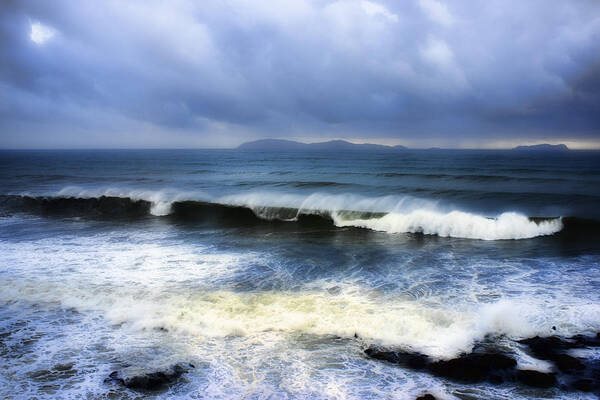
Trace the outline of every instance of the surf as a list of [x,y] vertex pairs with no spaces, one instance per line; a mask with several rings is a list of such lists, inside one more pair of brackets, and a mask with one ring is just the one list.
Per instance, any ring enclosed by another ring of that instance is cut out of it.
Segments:
[[484,240],[517,240],[553,235],[564,229],[563,217],[530,217],[517,212],[504,212],[492,217],[454,209],[430,200],[404,196],[363,197],[352,194],[329,194],[315,193],[306,195],[251,192],[217,197],[197,192],[157,191],[129,191],[114,189],[98,191],[67,188],[50,195],[1,195],[0,202],[4,208],[49,214],[75,215],[100,218],[111,217],[167,217],[185,219],[193,221],[213,221],[242,226],[264,222],[291,222],[306,225],[365,229],[393,234],[411,233],[447,237]]

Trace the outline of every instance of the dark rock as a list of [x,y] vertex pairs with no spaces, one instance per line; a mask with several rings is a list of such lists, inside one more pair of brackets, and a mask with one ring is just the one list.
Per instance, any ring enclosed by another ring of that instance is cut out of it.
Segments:
[[475,347],[473,353],[465,354],[450,360],[433,360],[424,354],[401,351],[393,351],[373,345],[364,351],[367,356],[417,370],[422,370],[433,375],[461,382],[476,383],[485,381],[494,384],[499,384],[505,382],[518,382],[525,385],[542,388],[557,387],[559,380],[561,390],[572,391],[600,392],[600,360],[593,358],[576,357],[567,353],[573,349],[579,349],[600,346],[600,334],[593,336],[576,335],[569,338],[562,338],[557,336],[543,337],[535,337],[518,341],[527,347],[532,356],[541,360],[547,360],[553,363],[555,368],[552,372],[546,373],[533,370],[519,370],[515,359],[509,355],[497,352],[484,343]]
[[529,386],[537,387],[542,388],[548,388],[556,385],[556,378],[554,374],[541,372],[532,370],[518,370],[517,375],[517,379],[521,382]]
[[[600,333],[595,336],[576,335],[570,338],[561,338],[557,336],[543,337],[536,336],[532,338],[521,340],[518,342],[527,345],[538,358],[544,357],[548,357],[550,354],[575,348],[594,347],[600,347]],[[546,360],[551,358],[542,358]]]
[[73,369],[74,363],[68,363],[64,364],[58,364],[54,365],[53,369],[57,371],[68,371]]
[[365,352],[369,357],[390,362],[396,364],[402,365],[414,369],[423,369],[429,362],[429,358],[423,354],[417,353],[411,353],[399,351],[386,351],[373,346],[366,349]]
[[600,382],[587,378],[582,378],[584,379],[579,379],[575,381],[570,385],[576,390],[587,392],[590,392],[598,389],[600,385]]
[[579,347],[600,347],[600,334],[595,335],[597,336],[592,336],[576,335],[571,338],[577,345]]
[[448,360],[431,361],[428,356],[418,353],[412,353],[400,351],[390,351],[372,346],[364,351],[369,357],[381,360],[404,366],[413,369],[426,369],[431,373],[438,376],[460,381],[471,382],[479,382],[487,380],[497,383],[504,382],[504,377],[510,370],[514,370],[516,366],[516,362],[513,358],[503,354],[491,353],[475,353],[464,355],[454,359]]
[[117,371],[113,372],[103,381],[107,383],[112,382],[118,383],[128,388],[136,390],[151,391],[161,390],[174,383],[180,378],[183,373],[187,372],[191,368],[195,367],[191,364],[176,364],[164,370],[151,372],[139,375],[127,376],[123,376]]
[[585,366],[582,361],[575,357],[571,356],[567,354],[564,354],[556,354],[551,357],[550,360],[553,361],[557,368],[563,372],[572,372],[584,370]]
[[516,361],[512,358],[506,355],[493,353],[483,354],[475,354],[471,353],[454,359],[437,361],[430,364],[429,368],[433,374],[451,379],[469,382],[480,382],[486,380],[492,380],[499,383],[503,381],[503,373],[516,367]]
[[428,394],[425,394],[416,398],[416,400],[436,400],[436,399],[432,394],[426,393]]
[[521,340],[520,343],[527,345],[535,357],[540,359],[552,361],[561,372],[568,373],[572,373],[584,370],[586,368],[584,363],[579,359],[565,353],[568,349],[591,347],[600,345],[600,341],[595,338],[581,335],[577,335],[570,338],[562,339],[556,336],[546,337],[545,338],[537,336],[529,339]]
[[120,376],[118,371],[113,371],[108,377],[104,379],[104,383],[115,383],[124,384],[124,382],[122,378]]
[[573,348],[577,346],[575,343],[569,342],[556,336],[544,337],[537,336],[532,338],[521,340],[518,342],[527,345],[535,357],[540,359],[547,360],[551,359],[558,351],[562,351]]

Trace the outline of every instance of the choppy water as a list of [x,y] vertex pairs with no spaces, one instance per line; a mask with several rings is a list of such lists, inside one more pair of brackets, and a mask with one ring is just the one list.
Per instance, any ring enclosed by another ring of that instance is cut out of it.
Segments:
[[516,352],[520,366],[543,370],[549,366],[529,357],[514,340],[536,335],[594,333],[600,331],[600,155],[594,151],[545,154],[484,151],[408,151],[396,153],[274,153],[215,151],[114,151],[0,152],[0,397],[135,398],[141,394],[103,381],[113,370],[151,370],[178,362],[192,362],[196,368],[158,397],[278,399],[283,398],[412,399],[427,391],[441,398],[595,398],[590,394],[510,385],[458,384],[365,357],[364,346],[380,344],[422,352],[436,358],[448,358],[471,350],[478,341],[489,337]]

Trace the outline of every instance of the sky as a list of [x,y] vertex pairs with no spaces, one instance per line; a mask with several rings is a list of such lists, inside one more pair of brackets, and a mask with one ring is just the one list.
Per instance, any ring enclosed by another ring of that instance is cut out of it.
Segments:
[[317,141],[343,138],[351,141],[406,145],[410,147],[503,148],[519,144],[566,143],[572,148],[600,148],[600,0],[471,0],[459,1],[425,0],[388,1],[370,0],[200,1],[116,0],[94,1],[66,0],[1,0],[0,5],[0,148],[165,148],[230,147],[252,139],[271,138]]

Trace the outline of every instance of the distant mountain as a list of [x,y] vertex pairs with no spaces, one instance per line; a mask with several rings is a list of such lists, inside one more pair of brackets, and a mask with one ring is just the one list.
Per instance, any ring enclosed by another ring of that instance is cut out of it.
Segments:
[[262,139],[241,144],[238,148],[239,150],[256,151],[389,151],[406,149],[406,147],[400,145],[396,146],[390,146],[375,144],[358,144],[352,143],[342,140],[334,140],[325,142],[309,143],[304,143],[290,140],[272,139]]
[[536,144],[538,145],[522,146],[518,146],[514,148],[513,149],[513,150],[524,151],[567,151],[570,149],[564,144],[559,144],[555,145],[549,144]]
[[303,143],[288,140],[272,139],[265,139],[242,143],[238,148],[240,150],[260,150],[264,151],[299,150],[304,149],[306,145]]

